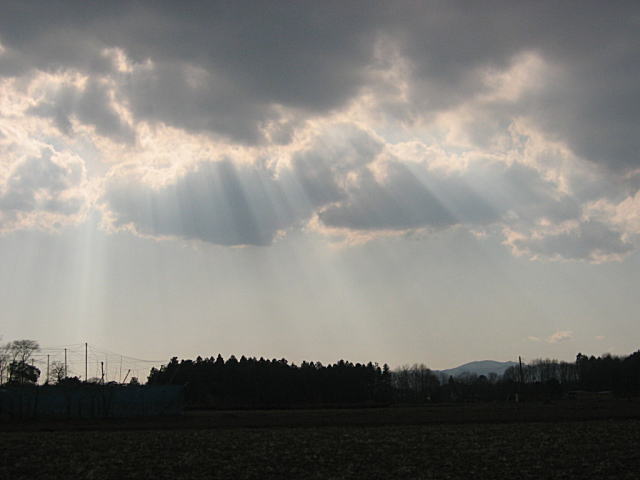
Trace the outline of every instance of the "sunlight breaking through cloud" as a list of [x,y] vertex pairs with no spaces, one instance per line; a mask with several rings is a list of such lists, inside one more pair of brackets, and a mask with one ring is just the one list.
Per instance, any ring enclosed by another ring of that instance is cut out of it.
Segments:
[[[633,64],[638,38],[629,34],[628,14],[613,7],[607,14],[620,28],[601,28],[598,44],[623,40],[614,58],[592,50],[591,16],[597,12],[587,5],[577,14],[560,6],[516,6],[495,17],[488,30],[467,25],[469,14],[453,4],[436,8],[450,20],[446,29],[416,5],[364,13],[350,5],[334,11],[316,6],[303,13],[293,6],[265,10],[234,5],[227,18],[212,16],[209,5],[197,4],[188,23],[172,22],[175,7],[141,5],[95,9],[42,6],[21,26],[26,42],[16,29],[18,10],[9,7],[0,23],[1,118],[25,144],[37,142],[87,165],[88,181],[78,180],[61,207],[57,185],[41,185],[29,208],[58,219],[22,221],[10,201],[11,175],[4,175],[3,230],[8,231],[29,225],[64,224],[72,212],[86,211],[84,200],[72,207],[69,198],[92,197],[103,187],[98,207],[110,227],[157,238],[184,238],[224,245],[268,245],[294,229],[370,239],[396,232],[436,231],[453,227],[500,236],[514,254],[536,259],[619,260],[637,249],[637,114],[627,107],[636,92],[637,69],[611,67]],[[276,33],[266,17],[286,23],[294,17],[301,27],[287,29],[275,44],[263,41]],[[565,41],[566,29],[544,19],[570,17],[574,27]],[[162,36],[135,27],[144,17]],[[164,41],[180,31],[180,42]],[[117,34],[108,28],[118,18]],[[283,45],[296,45],[284,56]],[[80,18],[92,19],[87,30]],[[524,21],[532,34],[522,34]]]

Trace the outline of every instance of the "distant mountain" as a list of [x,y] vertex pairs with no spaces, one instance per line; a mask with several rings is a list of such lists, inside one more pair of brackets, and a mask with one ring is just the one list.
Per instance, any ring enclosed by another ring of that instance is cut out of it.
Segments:
[[518,364],[510,361],[506,362],[501,362],[489,360],[484,360],[482,361],[476,361],[464,364],[454,368],[443,370],[436,372],[448,378],[450,376],[456,377],[464,373],[483,375],[487,375],[490,373],[495,373],[501,375],[510,367]]

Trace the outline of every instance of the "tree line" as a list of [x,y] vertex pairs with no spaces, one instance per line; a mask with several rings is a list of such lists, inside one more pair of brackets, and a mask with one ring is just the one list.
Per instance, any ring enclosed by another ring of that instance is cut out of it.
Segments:
[[299,366],[284,359],[268,359],[242,356],[239,360],[233,355],[225,361],[222,356],[205,358],[199,357],[195,360],[179,360],[175,357],[166,365],[152,369],[148,378],[148,384],[176,384],[185,386],[185,396],[188,403],[206,407],[228,407],[241,408],[336,405],[370,405],[389,404],[392,399],[391,374],[388,365],[381,367],[375,363],[359,364],[341,360],[333,364],[323,365],[318,362],[302,362]]
[[[382,367],[375,363],[354,363],[343,360],[327,365],[317,362],[290,363],[286,360],[231,356],[226,360],[220,355],[192,360],[173,357],[166,365],[151,369],[146,383],[154,385],[184,385],[186,402],[193,406],[220,408],[268,408],[272,407],[413,404],[432,402],[498,401],[512,399],[541,399],[558,398],[577,391],[604,392],[619,396],[640,396],[640,350],[627,356],[602,355],[597,357],[578,354],[574,362],[541,359],[507,368],[503,375],[491,374],[487,376],[467,373],[450,378],[420,363],[391,370],[386,363]],[[42,374],[32,360],[40,347],[35,340],[15,340],[0,346],[0,385],[36,385]],[[98,378],[89,382],[67,377],[64,365],[59,362],[52,362],[46,383],[64,385],[100,383]]]
[[487,376],[467,373],[455,377],[446,377],[421,363],[392,370],[386,365],[353,363],[343,360],[326,366],[318,362],[303,362],[299,366],[284,359],[272,360],[230,356],[226,361],[221,356],[180,361],[175,357],[166,365],[151,370],[148,380],[150,384],[184,384],[187,402],[194,406],[224,408],[241,408],[307,406],[415,404],[433,402],[457,402],[552,399],[561,397],[577,391],[602,392],[619,396],[640,396],[640,350],[628,356],[605,355],[598,357],[578,354],[575,363],[552,360],[535,360],[529,363],[508,368],[503,375],[491,374]]
[[635,396],[640,394],[640,350],[627,356],[615,356],[608,354],[597,357],[578,354],[575,362],[560,362],[552,360],[537,360],[528,365],[524,365],[521,369],[517,367],[512,367],[505,372],[504,379],[510,381],[520,381],[526,384],[539,385],[555,385],[559,390],[576,389],[592,392],[609,392],[622,396]]

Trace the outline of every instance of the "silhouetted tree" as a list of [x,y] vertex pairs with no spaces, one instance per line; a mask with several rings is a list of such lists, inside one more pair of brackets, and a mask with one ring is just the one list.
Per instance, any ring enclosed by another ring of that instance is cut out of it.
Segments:
[[52,361],[50,368],[50,376],[52,380],[53,378],[53,383],[58,384],[65,378],[65,364],[60,361]]
[[7,348],[11,362],[18,362],[27,363],[33,354],[39,350],[39,346],[38,342],[33,340],[24,339],[22,340],[15,340],[7,344]]
[[18,384],[23,384],[36,383],[41,371],[30,362],[32,355],[39,350],[39,345],[37,341],[24,339],[22,340],[15,340],[7,344],[3,350],[7,360],[9,361],[8,367],[9,379],[9,383]]
[[0,386],[7,381],[9,376],[8,373],[9,365],[11,361],[10,356],[9,348],[9,344],[2,344],[0,347]]
[[40,370],[36,367],[24,361],[12,361],[9,366],[9,373],[10,379],[9,383],[22,385],[29,384],[36,384],[37,381],[40,375]]

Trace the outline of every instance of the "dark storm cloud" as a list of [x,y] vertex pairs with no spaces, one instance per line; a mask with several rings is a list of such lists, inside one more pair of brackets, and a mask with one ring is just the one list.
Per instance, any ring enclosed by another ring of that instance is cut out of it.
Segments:
[[8,50],[0,62],[0,75],[11,76],[20,75],[35,69],[54,71],[73,69],[94,73],[105,73],[112,69],[111,61],[100,53],[105,44],[97,35],[111,23],[115,23],[120,16],[126,13],[118,2],[108,2],[92,3],[77,1],[66,2],[61,0],[25,2],[7,0],[2,2],[0,20],[0,42]]
[[558,222],[576,218],[582,212],[575,200],[568,196],[558,194],[557,189],[552,183],[541,178],[539,172],[521,165],[488,164],[476,165],[465,170],[451,174],[435,171],[429,171],[420,166],[411,166],[395,160],[382,163],[384,174],[379,179],[368,170],[362,170],[358,182],[346,191],[346,198],[324,209],[318,216],[327,226],[361,230],[402,230],[419,228],[440,229],[455,225],[484,226],[501,221],[512,224],[527,223],[543,218]]
[[[167,125],[248,145],[284,144],[296,138],[296,130],[340,111],[366,91],[369,111],[393,125],[406,125],[415,120],[426,126],[436,113],[462,108],[472,119],[457,118],[473,147],[485,151],[519,118],[588,161],[606,182],[577,187],[563,194],[541,172],[515,163],[508,166],[483,161],[461,172],[446,174],[404,163],[402,158],[379,161],[386,140],[347,126],[342,137],[313,133],[320,140],[290,157],[290,163],[275,173],[263,167],[235,166],[231,162],[205,163],[159,190],[124,180],[110,184],[105,201],[119,225],[132,224],[143,234],[191,237],[225,245],[266,245],[281,232],[316,215],[326,226],[371,231],[501,223],[522,232],[541,220],[555,224],[579,220],[585,204],[604,198],[625,199],[605,189],[625,182],[633,194],[638,182],[627,174],[640,166],[640,114],[636,107],[640,82],[640,5],[636,2],[451,2],[212,2],[208,1],[98,2],[48,0],[41,2],[3,1],[0,17],[0,76],[27,79],[39,71],[87,75],[86,88],[67,84],[47,90],[27,112],[51,120],[60,131],[72,136],[75,123],[91,125],[97,133],[123,143],[133,143],[138,122]],[[622,254],[628,246],[604,225],[582,223],[579,231],[546,238],[532,236],[522,250],[552,257],[554,249],[572,259],[606,249]],[[490,98],[495,87],[487,78],[503,74],[528,55],[539,60],[541,74],[517,95]],[[399,76],[384,76],[400,64]],[[126,120],[120,115],[123,108],[130,113]]]
[[[0,73],[11,75],[22,73],[31,68],[53,71],[71,68],[93,73],[114,70],[115,66],[103,53],[104,48],[121,48],[134,63],[154,62],[151,69],[138,69],[121,79],[123,90],[136,117],[164,122],[188,130],[217,132],[243,142],[255,143],[261,139],[259,128],[267,119],[278,117],[269,108],[277,104],[309,112],[322,112],[341,105],[363,85],[374,42],[374,31],[368,20],[367,10],[356,4],[334,9],[330,4],[278,2],[157,2],[153,3],[111,2],[94,7],[84,2],[44,2],[26,7],[23,2],[8,2],[0,22],[0,40],[7,50],[4,68],[0,65]],[[206,84],[195,86],[184,78],[189,68],[202,70]]]
[[267,105],[247,99],[243,91],[231,81],[223,75],[212,75],[205,71],[198,72],[204,79],[190,80],[190,74],[195,76],[183,64],[163,63],[152,69],[147,69],[127,75],[122,85],[122,92],[125,96],[132,111],[138,120],[145,120],[153,122],[157,120],[194,132],[215,132],[243,143],[259,143],[262,138],[261,126],[271,117],[278,117]]
[[319,214],[321,221],[327,226],[363,230],[406,229],[430,226],[437,227],[455,224],[457,220],[441,201],[413,176],[405,165],[398,163],[391,163],[388,167],[384,184],[377,181],[372,173],[367,170],[363,171],[355,188],[351,189],[349,198],[337,205],[328,208]]
[[405,22],[406,28],[396,36],[400,49],[412,64],[410,85],[411,109],[417,116],[461,104],[472,95],[488,89],[481,77],[487,72],[504,70],[518,54],[528,52],[538,54],[557,71],[549,81],[517,102],[503,107],[511,116],[522,115],[532,118],[538,126],[552,136],[568,143],[573,150],[587,159],[619,171],[638,167],[640,163],[640,115],[635,107],[639,93],[640,77],[640,5],[635,2],[613,2],[605,6],[600,2],[581,2],[579,6],[570,2],[483,2],[465,3],[449,2],[434,8],[425,7],[425,16],[416,15]]
[[91,79],[83,90],[72,86],[64,86],[51,93],[49,97],[32,107],[28,112],[39,116],[52,118],[55,124],[61,132],[68,134],[72,133],[72,124],[71,119],[74,115],[81,123],[94,126],[97,133],[115,139],[113,140],[132,142],[134,134],[130,127],[125,124],[110,104],[106,87]]
[[[243,142],[255,143],[263,139],[260,126],[279,115],[270,108],[276,104],[316,114],[341,106],[371,81],[376,42],[382,39],[396,48],[409,64],[410,101],[406,107],[416,116],[428,116],[433,112],[457,105],[486,88],[481,75],[489,69],[504,69],[521,52],[536,52],[562,72],[532,98],[525,98],[515,110],[536,120],[541,128],[563,140],[583,157],[621,171],[638,165],[640,115],[634,107],[640,78],[640,8],[636,2],[580,2],[580,6],[569,2],[428,2],[395,2],[389,5],[354,2],[105,2],[53,1],[30,3],[5,1],[0,19],[0,39],[7,50],[0,64],[0,72],[7,76],[35,69],[54,71],[71,68],[92,73],[114,71],[114,62],[101,51],[105,48],[120,47],[133,62],[153,61],[155,68],[130,72],[122,81],[121,88],[137,118],[163,122],[186,129],[219,133]],[[204,84],[195,85],[184,78],[189,67],[203,70]]]

